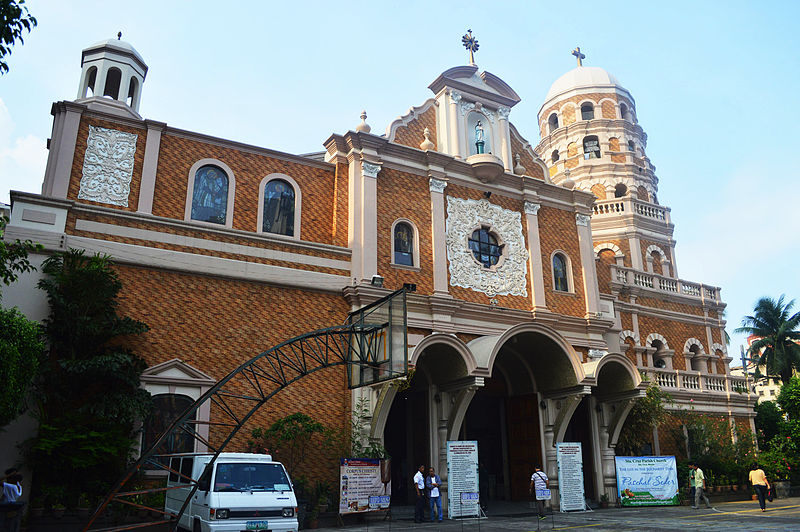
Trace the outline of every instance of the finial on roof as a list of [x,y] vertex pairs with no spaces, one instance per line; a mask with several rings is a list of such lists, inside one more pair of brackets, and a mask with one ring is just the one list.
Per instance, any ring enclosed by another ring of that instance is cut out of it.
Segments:
[[421,149],[426,151],[435,149],[435,144],[431,141],[430,137],[431,133],[429,128],[427,126],[424,130],[424,139],[420,146]]
[[517,175],[524,175],[527,170],[521,163],[520,160],[520,155],[518,152],[515,156],[515,165],[513,169],[514,174]]
[[582,60],[586,58],[585,54],[581,53],[580,48],[581,47],[577,47],[573,50],[571,55],[575,56],[577,59],[577,63],[579,67],[582,66]]
[[474,52],[478,52],[479,46],[477,39],[473,37],[471,29],[469,29],[467,34],[462,37],[462,43],[465,48],[469,51],[470,55],[470,65],[473,66],[475,65],[474,56]]
[[369,133],[371,130],[371,128],[366,122],[367,115],[365,110],[361,113],[360,117],[362,121],[361,122],[357,127],[356,125],[356,131],[359,132]]
[[570,178],[570,176],[571,172],[569,168],[565,168],[564,173],[565,179],[561,184],[563,187],[571,190],[574,189],[575,185],[575,181]]
[[117,33],[118,40],[121,40],[122,34],[121,30],[119,33],[118,31],[118,35]]

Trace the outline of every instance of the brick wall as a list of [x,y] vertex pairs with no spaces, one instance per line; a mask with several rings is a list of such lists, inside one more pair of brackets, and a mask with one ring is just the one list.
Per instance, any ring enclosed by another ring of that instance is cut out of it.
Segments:
[[612,119],[616,118],[616,111],[614,103],[605,99],[601,104],[602,118]]
[[638,319],[641,342],[645,342],[648,335],[652,333],[656,333],[660,334],[666,338],[669,348],[675,351],[673,359],[673,367],[680,370],[691,369],[683,354],[684,345],[687,339],[693,337],[703,341],[705,333],[705,329],[703,325],[698,325],[672,321],[651,316],[639,315]]
[[[553,312],[574,316],[584,316],[586,312],[581,264],[581,258],[574,212],[547,206],[543,206],[539,211],[538,218],[543,268],[546,305]],[[574,294],[554,291],[551,254],[556,250],[562,250],[568,255],[572,268],[572,273],[574,284]]]
[[[419,149],[424,139],[424,128],[429,128],[431,134],[430,139],[436,146],[437,142],[436,109],[433,105],[428,109],[417,117],[413,119],[405,126],[398,127],[395,132],[394,142],[403,145]],[[438,147],[434,147],[434,152],[437,148]]]
[[603,250],[596,261],[596,265],[599,288],[600,293],[610,294],[611,292],[610,283],[612,279],[611,274],[610,265],[616,265],[615,253],[610,250]]
[[597,183],[591,187],[591,191],[599,200],[603,200],[607,198],[606,189],[604,185]]
[[512,157],[515,159],[516,155],[520,154],[520,162],[526,169],[526,175],[538,179],[544,179],[544,175],[541,166],[534,161],[535,154],[534,156],[531,150],[525,148],[526,142],[518,133],[514,127],[510,128],[511,136]]

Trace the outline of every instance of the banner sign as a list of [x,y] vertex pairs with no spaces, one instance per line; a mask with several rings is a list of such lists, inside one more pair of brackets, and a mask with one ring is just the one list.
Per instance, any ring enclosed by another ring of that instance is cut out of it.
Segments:
[[339,514],[359,513],[388,509],[390,505],[391,489],[391,469],[389,460],[342,458],[340,462],[340,499]]
[[656,456],[630,457],[616,456],[615,460],[616,468],[617,488],[620,500],[622,506],[641,506],[680,505],[679,501],[676,460],[674,456]]
[[536,496],[536,500],[551,500],[551,490],[547,489],[537,489],[535,492]]
[[560,508],[562,512],[578,510],[582,512],[586,510],[584,494],[584,483],[582,459],[582,448],[580,442],[563,442],[557,444],[558,483],[560,504]]
[[448,515],[450,519],[458,517],[479,517],[480,513],[479,497],[478,456],[478,441],[447,441],[447,447]]

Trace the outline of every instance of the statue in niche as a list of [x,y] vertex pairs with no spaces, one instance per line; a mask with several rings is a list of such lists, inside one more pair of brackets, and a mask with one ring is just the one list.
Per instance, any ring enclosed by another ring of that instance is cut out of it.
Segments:
[[484,131],[482,123],[479,119],[475,127],[475,136],[476,154],[483,154],[484,152],[485,139],[484,136]]

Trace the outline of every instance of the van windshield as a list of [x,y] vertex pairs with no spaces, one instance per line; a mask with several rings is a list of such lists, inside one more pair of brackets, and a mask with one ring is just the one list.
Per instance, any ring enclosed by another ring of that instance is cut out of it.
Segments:
[[214,492],[238,492],[261,491],[289,491],[291,486],[283,468],[280,464],[260,463],[218,463],[216,469]]

